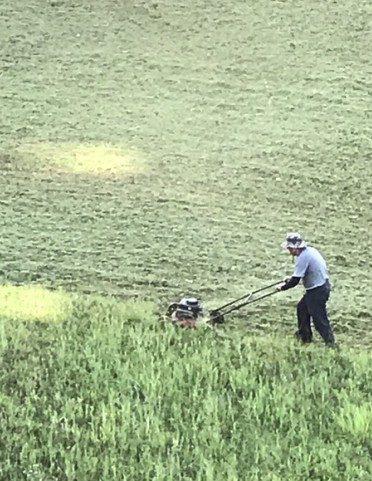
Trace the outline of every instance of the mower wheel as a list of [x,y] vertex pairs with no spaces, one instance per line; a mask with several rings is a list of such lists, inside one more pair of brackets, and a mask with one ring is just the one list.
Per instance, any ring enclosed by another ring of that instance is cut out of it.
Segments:
[[207,322],[207,323],[212,325],[219,324],[223,324],[224,322],[224,317],[222,313],[218,310],[213,310],[209,311],[209,319]]

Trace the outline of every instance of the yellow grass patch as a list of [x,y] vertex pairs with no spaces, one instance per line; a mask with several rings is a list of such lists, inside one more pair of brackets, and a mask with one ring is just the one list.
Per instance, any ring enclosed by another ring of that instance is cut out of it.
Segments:
[[139,153],[133,149],[123,149],[115,146],[104,144],[53,143],[51,142],[29,142],[21,145],[18,149],[18,153],[22,159],[32,163],[37,168],[52,168],[60,172],[80,174],[109,175],[132,175],[143,171],[143,164],[141,161]]
[[0,286],[0,316],[14,320],[41,321],[50,322],[62,320],[71,312],[71,299],[68,294],[61,290],[55,291],[51,291],[41,286],[6,286]]

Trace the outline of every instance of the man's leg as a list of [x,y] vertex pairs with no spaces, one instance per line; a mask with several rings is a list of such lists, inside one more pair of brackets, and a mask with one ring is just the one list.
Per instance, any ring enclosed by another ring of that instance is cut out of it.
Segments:
[[306,298],[307,308],[313,320],[314,325],[326,344],[334,344],[335,341],[334,336],[327,313],[326,304],[329,298],[330,292],[329,284],[328,283],[323,286],[306,292]]
[[311,322],[311,316],[308,310],[306,299],[306,293],[302,298],[297,305],[297,316],[298,328],[297,335],[303,342],[308,343],[312,341],[312,334],[310,320]]

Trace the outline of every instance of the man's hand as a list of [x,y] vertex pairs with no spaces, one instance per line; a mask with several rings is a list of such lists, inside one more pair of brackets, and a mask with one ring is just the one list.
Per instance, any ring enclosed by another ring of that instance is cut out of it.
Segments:
[[279,292],[280,291],[282,290],[282,286],[283,288],[286,284],[286,283],[284,280],[283,282],[277,285],[276,288]]
[[291,276],[286,276],[288,277],[285,277],[281,283],[276,286],[276,289],[279,291],[281,291],[283,286],[285,286],[287,282],[291,279]]

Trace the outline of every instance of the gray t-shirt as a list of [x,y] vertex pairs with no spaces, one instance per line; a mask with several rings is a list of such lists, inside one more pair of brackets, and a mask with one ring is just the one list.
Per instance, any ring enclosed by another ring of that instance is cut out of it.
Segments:
[[327,266],[324,259],[318,250],[313,247],[307,246],[296,258],[296,262],[293,276],[302,278],[305,289],[312,289],[323,285],[329,277]]

